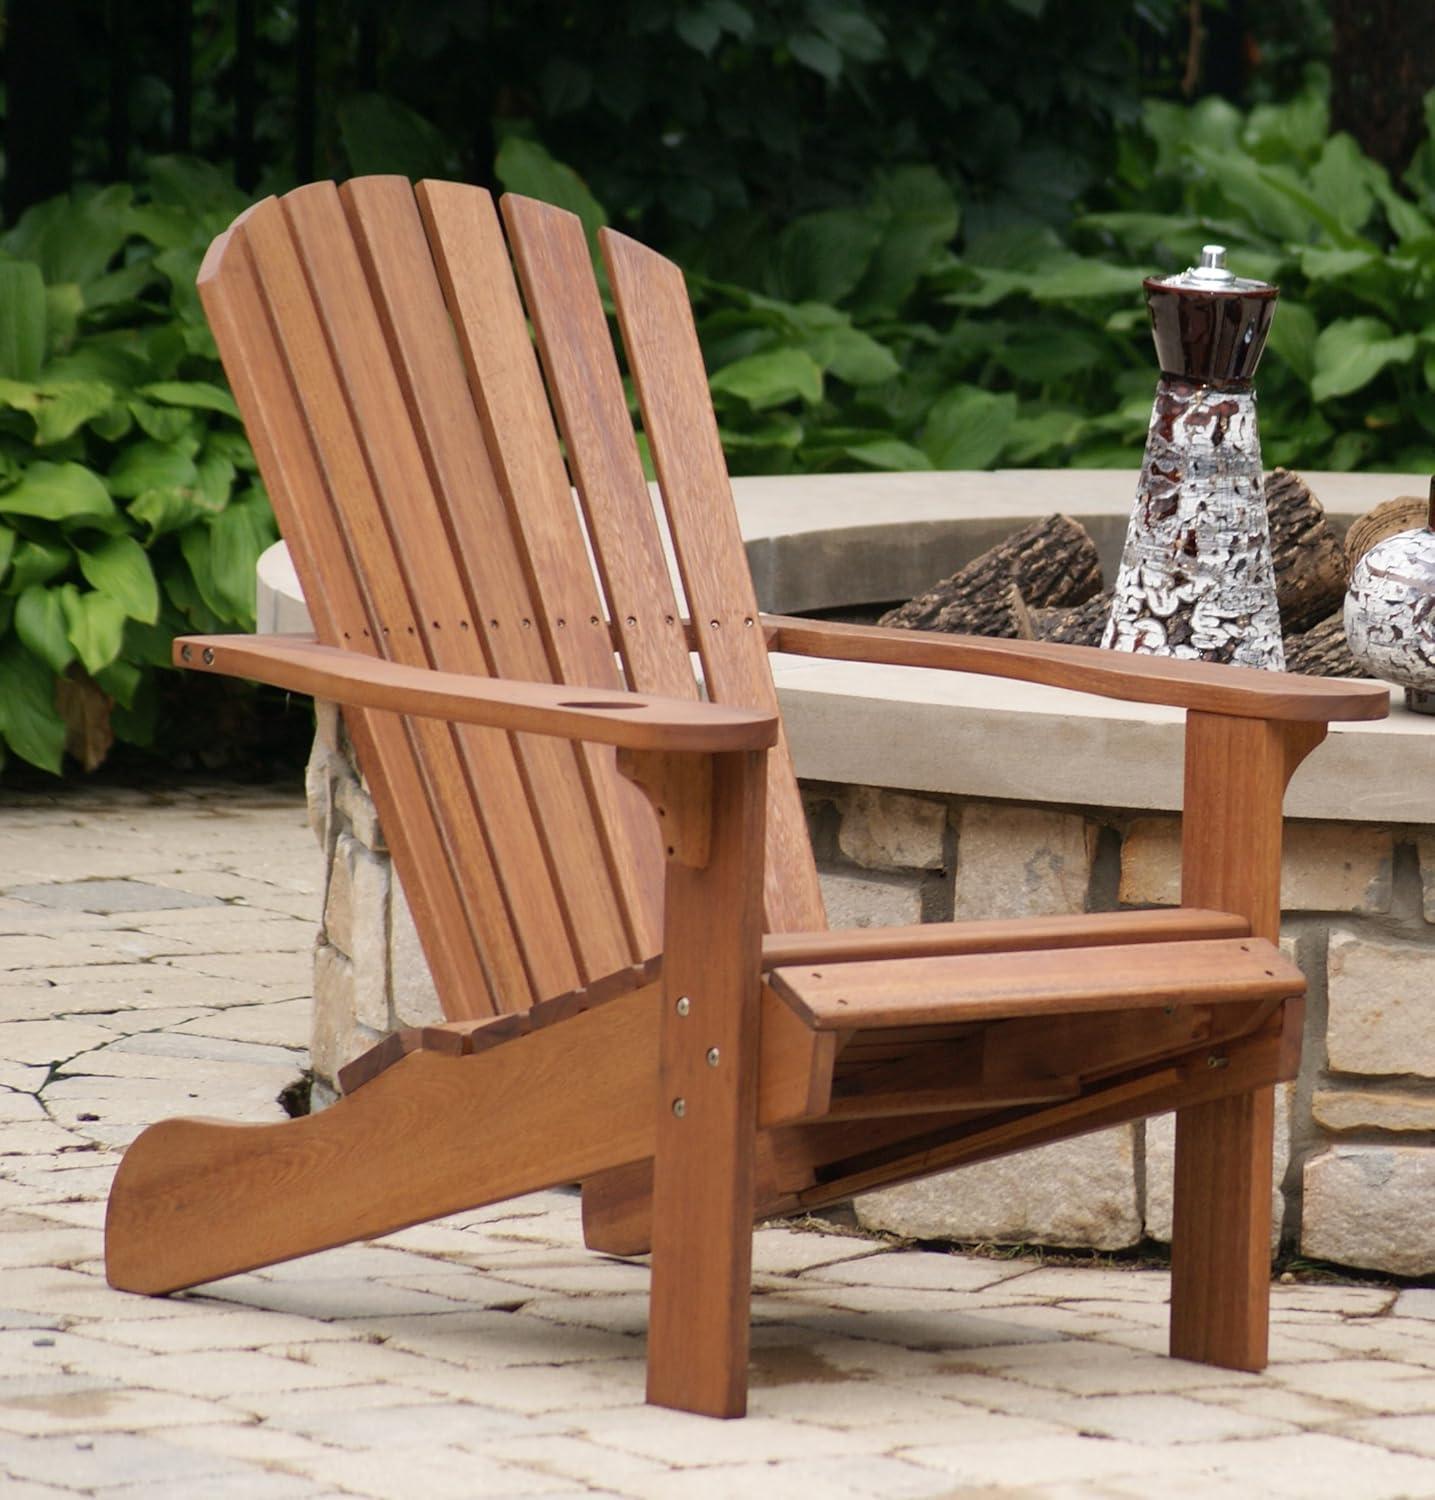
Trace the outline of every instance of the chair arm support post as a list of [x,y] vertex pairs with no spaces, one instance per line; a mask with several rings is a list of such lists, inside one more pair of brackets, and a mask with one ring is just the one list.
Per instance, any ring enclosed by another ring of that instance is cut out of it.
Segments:
[[[1275,1091],[1269,1086],[1177,1110],[1170,1345],[1172,1355],[1247,1370],[1263,1369],[1267,1359]],[[1283,796],[1296,767],[1327,735],[1325,723],[1265,720],[1194,711],[1187,715],[1182,851],[1182,903],[1205,905],[1248,918],[1253,936],[1279,942]],[[1291,998],[1265,1026],[1283,1025],[1298,1036],[1301,1000]],[[1289,1066],[1298,1065],[1298,1048],[1290,1047]]]
[[643,790],[657,810],[668,854],[665,894],[658,1112],[653,1188],[653,1268],[650,1299],[648,1398],[651,1402],[714,1416],[742,1416],[746,1402],[758,1068],[766,750],[696,756],[629,752],[620,758],[620,770]]

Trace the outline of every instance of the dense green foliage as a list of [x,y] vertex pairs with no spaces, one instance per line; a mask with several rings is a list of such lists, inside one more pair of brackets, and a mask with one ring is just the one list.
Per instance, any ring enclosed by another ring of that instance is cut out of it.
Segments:
[[[1259,381],[1266,460],[1315,468],[1435,468],[1435,149],[1427,142],[1399,187],[1345,135],[1327,136],[1323,79],[1314,76],[1295,100],[1242,113],[1216,97],[1189,108],[1149,101],[1138,126],[1121,134],[1118,170],[1086,210],[1059,227],[1028,219],[974,229],[948,182],[929,165],[879,171],[863,204],[801,215],[728,278],[690,273],[725,444],[736,472],[1137,464],[1144,441],[1155,372],[1139,284],[1142,275],[1182,269],[1210,239],[1226,242],[1238,272],[1279,282],[1283,294]],[[506,185],[572,201],[582,190],[527,143],[499,153]]]
[[[509,123],[495,154],[501,184],[575,208],[595,231],[611,191],[616,222],[661,228],[688,271],[724,443],[735,473],[1137,463],[1156,375],[1139,285],[1142,274],[1184,268],[1208,239],[1225,241],[1237,271],[1278,281],[1283,295],[1259,381],[1266,462],[1317,468],[1435,469],[1435,146],[1428,140],[1399,184],[1327,125],[1323,79],[1313,74],[1294,99],[1241,111],[1215,97],[1188,108],[1157,99],[1127,110],[1090,99],[1085,113],[1050,83],[1053,115],[1028,99],[1039,137],[1068,108],[1095,132],[1083,172],[1066,177],[1034,136],[1002,157],[1011,173],[979,171],[971,140],[942,156],[920,131],[883,137],[876,155],[853,148],[814,174],[809,140],[735,185],[715,170],[710,203],[672,190],[676,179],[655,170],[650,204],[633,199],[642,151],[582,173],[560,163],[567,127]],[[143,188],[86,189],[35,208],[0,238],[0,749],[56,771],[65,745],[99,754],[109,733],[142,745],[154,736],[157,680],[172,634],[251,625],[255,558],[275,532],[193,285],[203,247],[245,201],[217,172],[192,161],[157,159]],[[726,67],[723,37],[739,37],[766,88],[814,86],[829,104],[849,88],[851,109],[898,64],[855,22],[835,39],[795,0],[741,32],[738,4],[664,8],[654,35],[692,51],[699,72]],[[355,95],[336,115],[346,164],[357,170],[458,171],[452,140],[387,95]],[[826,36],[843,63],[830,77],[829,54],[761,29],[780,23]],[[599,40],[578,35],[553,55],[590,53],[591,90],[604,86]],[[1013,0],[989,0],[974,16],[1039,9]],[[831,14],[885,18],[875,1]],[[676,176],[705,181],[695,157]]]
[[155,723],[155,667],[168,664],[170,639],[187,630],[252,629],[256,556],[275,536],[273,520],[197,299],[195,277],[205,246],[245,202],[220,176],[200,163],[159,159],[142,194],[125,185],[85,190],[35,207],[0,238],[0,681],[0,748],[56,772],[68,737],[84,760],[102,755],[110,732],[138,745],[151,742]]

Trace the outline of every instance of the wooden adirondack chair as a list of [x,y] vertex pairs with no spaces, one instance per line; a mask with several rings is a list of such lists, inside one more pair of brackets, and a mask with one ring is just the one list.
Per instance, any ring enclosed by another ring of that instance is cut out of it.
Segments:
[[[1383,689],[1064,647],[898,632],[761,616],[752,592],[681,271],[626,237],[604,230],[601,243],[686,598],[674,593],[583,231],[575,217],[521,197],[503,200],[508,247],[489,195],[473,187],[378,178],[305,187],[247,211],[210,249],[199,287],[317,626],[317,637],[197,637],[176,643],[176,660],[342,702],[449,1019],[348,1073],[349,1093],[322,1114],[264,1127],[178,1119],[149,1128],[126,1153],[110,1199],[106,1248],[112,1285],[158,1294],[566,1181],[582,1180],[589,1244],[653,1255],[648,1399],[718,1416],[745,1410],[752,1219],[819,1207],[853,1193],[1174,1108],[1178,1113],[1171,1350],[1181,1356],[1252,1370],[1265,1363],[1273,1090],[1297,1068],[1304,980],[1276,948],[1283,788],[1332,720],[1382,717]],[[1186,820],[1180,909],[829,932],[765,653],[772,650],[993,674],[1187,709]]]

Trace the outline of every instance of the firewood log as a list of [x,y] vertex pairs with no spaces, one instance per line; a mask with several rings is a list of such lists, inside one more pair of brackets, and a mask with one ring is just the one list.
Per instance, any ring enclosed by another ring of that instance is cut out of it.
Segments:
[[1343,544],[1317,499],[1299,475],[1277,467],[1266,479],[1264,488],[1281,623],[1286,639],[1315,627],[1342,605],[1346,584],[1346,562]]
[[1406,530],[1420,529],[1425,525],[1429,503],[1427,497],[1399,496],[1379,504],[1352,523],[1345,537],[1345,553],[1348,572],[1365,553],[1378,542]]
[[1105,590],[1078,606],[1067,608],[1044,608],[1028,610],[1033,639],[1056,643],[1095,646],[1100,644],[1110,610],[1112,595],[1110,590]]
[[1364,677],[1368,675],[1350,653],[1344,629],[1343,610],[1339,610],[1309,630],[1299,635],[1287,635],[1285,641],[1286,671],[1305,675],[1336,677]]
[[1029,609],[1083,604],[1103,586],[1099,560],[1093,540],[1081,524],[1064,515],[1053,515],[1021,530],[920,595],[882,616],[882,625],[1015,638],[1024,634],[1022,601]]

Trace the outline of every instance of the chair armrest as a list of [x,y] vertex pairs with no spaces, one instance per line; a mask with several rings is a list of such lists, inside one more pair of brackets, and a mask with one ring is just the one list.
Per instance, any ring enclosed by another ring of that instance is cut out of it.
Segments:
[[609,744],[634,751],[721,752],[763,749],[776,743],[778,724],[776,713],[621,691],[487,678],[408,666],[322,644],[303,635],[179,637],[173,644],[175,665],[249,679],[357,707],[438,718],[453,722]]
[[1292,722],[1325,722],[1380,719],[1388,715],[1389,689],[1375,683],[1346,679],[1319,678],[1077,646],[856,625],[765,615],[762,622],[771,635],[771,650],[804,656],[955,670],[1032,682],[1121,700],[1153,703],[1237,717]]

